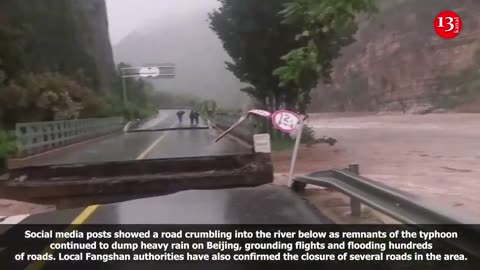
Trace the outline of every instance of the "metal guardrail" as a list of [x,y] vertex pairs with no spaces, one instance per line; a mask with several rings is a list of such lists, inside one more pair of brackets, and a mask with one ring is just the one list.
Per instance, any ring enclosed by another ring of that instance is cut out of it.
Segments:
[[457,239],[442,239],[447,242],[462,250],[479,258],[480,256],[480,231],[478,226],[471,226],[471,224],[478,224],[478,221],[471,219],[466,216],[461,216],[453,210],[450,211],[414,197],[410,194],[400,191],[359,175],[359,168],[357,164],[353,164],[347,169],[323,171],[310,174],[310,175],[297,177],[293,179],[292,190],[299,192],[303,191],[308,184],[330,188],[349,196],[351,200],[351,214],[354,216],[360,216],[362,203],[407,225],[420,228],[433,228],[425,225],[434,225],[439,227],[453,225],[463,225],[462,228],[463,233],[468,233],[471,238],[461,241]]
[[143,120],[138,119],[131,121],[127,123],[124,127],[123,131],[126,132],[131,132],[129,131],[134,130],[140,127],[146,120]]
[[476,222],[464,216],[460,216],[454,211],[449,211],[444,208],[441,209],[437,206],[417,198],[407,193],[395,189],[359,175],[358,165],[354,164],[347,169],[323,171],[310,174],[306,176],[297,177],[293,179],[292,189],[295,191],[303,191],[308,184],[330,188],[349,196],[351,200],[351,214],[354,216],[360,216],[362,203],[405,224],[475,224]]
[[[256,133],[257,130],[255,121],[253,118],[249,118],[243,123],[239,126],[232,130],[230,134],[241,139],[246,142],[253,145],[253,137]],[[210,121],[218,128],[225,130],[229,128],[238,121],[241,115],[236,113],[216,113],[214,118]]]
[[83,119],[59,121],[24,123],[19,123],[16,125],[17,155],[22,156],[37,154],[45,151],[77,142],[108,134],[123,129],[124,119],[120,117],[113,117],[111,118]]

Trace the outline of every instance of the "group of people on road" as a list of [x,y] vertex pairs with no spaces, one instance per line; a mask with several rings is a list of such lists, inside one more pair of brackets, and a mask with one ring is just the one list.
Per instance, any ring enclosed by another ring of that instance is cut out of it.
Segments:
[[[191,124],[191,126],[197,126],[199,123],[199,118],[200,114],[197,112],[193,110],[191,110],[189,116]],[[177,114],[177,115],[180,125],[183,121],[183,116],[185,113],[185,111],[178,111]]]

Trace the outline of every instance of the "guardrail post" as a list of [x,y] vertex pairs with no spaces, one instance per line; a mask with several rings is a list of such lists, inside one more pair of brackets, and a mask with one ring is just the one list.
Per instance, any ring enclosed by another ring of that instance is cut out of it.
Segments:
[[350,171],[358,175],[360,175],[359,166],[359,164],[350,164],[348,168]]
[[[351,216],[356,217],[360,217],[361,215],[361,202],[357,198],[351,197],[350,200]],[[359,166],[358,164],[350,164],[348,168],[350,171],[358,175],[360,175]]]
[[306,187],[306,184],[304,183],[293,180],[291,185],[291,189],[295,192],[304,192]]

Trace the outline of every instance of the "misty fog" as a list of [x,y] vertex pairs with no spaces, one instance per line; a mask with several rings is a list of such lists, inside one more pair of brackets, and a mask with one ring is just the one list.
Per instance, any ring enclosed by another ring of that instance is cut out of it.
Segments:
[[124,62],[134,65],[140,65],[156,63],[175,63],[177,70],[177,76],[173,79],[163,79],[151,80],[157,90],[183,94],[190,94],[204,98],[214,98],[221,106],[238,108],[248,102],[248,97],[239,91],[243,84],[230,72],[225,69],[225,63],[229,58],[216,34],[209,28],[208,13],[219,6],[219,2],[215,0],[169,0],[107,0],[110,35],[116,63]]

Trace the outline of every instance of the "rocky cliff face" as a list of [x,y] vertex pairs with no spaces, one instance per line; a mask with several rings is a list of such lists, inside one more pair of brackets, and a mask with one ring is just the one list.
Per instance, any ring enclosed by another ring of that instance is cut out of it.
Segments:
[[112,48],[109,38],[109,33],[107,11],[105,0],[84,0],[80,1],[74,1],[77,12],[82,13],[84,17],[86,31],[84,31],[80,39],[79,38],[80,47],[84,48],[89,55],[93,58],[96,66],[99,77],[99,86],[101,90],[105,92],[110,90],[110,89],[115,71]]
[[7,73],[12,78],[21,73],[54,71],[73,76],[79,71],[83,71],[92,81],[90,86],[98,90],[108,91],[110,87],[114,68],[113,56],[108,31],[107,13],[105,0],[44,0],[40,1],[18,0],[0,0],[0,58],[3,62],[1,66]]
[[[412,0],[396,1],[385,0],[380,2],[381,11],[364,23],[357,35],[357,42],[344,50],[343,55],[336,63],[333,75],[334,87],[321,87],[316,98],[332,100],[338,110],[411,110],[420,105],[431,107],[451,107],[460,105],[468,101],[472,95],[479,94],[473,87],[476,83],[475,74],[478,69],[480,46],[480,2],[471,0],[443,1],[428,0],[416,1]],[[441,39],[434,33],[433,24],[435,16],[443,10],[455,10],[463,19],[463,31],[460,36],[452,40]]]

